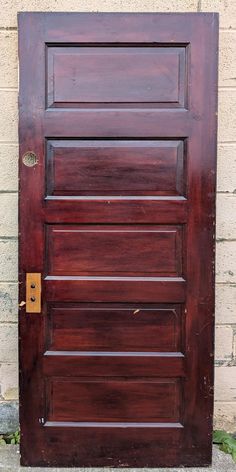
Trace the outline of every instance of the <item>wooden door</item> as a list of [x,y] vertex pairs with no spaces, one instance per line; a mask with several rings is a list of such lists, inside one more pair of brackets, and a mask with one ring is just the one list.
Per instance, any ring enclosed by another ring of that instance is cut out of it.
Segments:
[[32,296],[27,309],[22,304],[20,309],[21,419],[21,464],[44,466],[202,466],[211,463],[211,441],[213,394],[214,235],[215,168],[216,156],[216,110],[218,18],[216,14],[141,14],[21,13],[19,17],[20,53],[20,302],[25,300],[26,273],[41,274],[42,292],[42,307],[37,309],[40,295]]

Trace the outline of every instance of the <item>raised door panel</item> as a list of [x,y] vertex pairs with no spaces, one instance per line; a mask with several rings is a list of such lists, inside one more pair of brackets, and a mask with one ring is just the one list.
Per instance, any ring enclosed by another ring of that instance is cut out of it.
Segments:
[[182,351],[183,332],[182,328],[184,324],[183,316],[180,305],[134,305],[81,304],[76,306],[70,306],[66,305],[58,307],[54,306],[49,307],[47,315],[48,323],[48,349],[58,351],[105,351],[116,352],[114,351],[127,352],[144,351],[175,352]]
[[185,96],[185,48],[170,46],[165,48],[146,45],[142,47],[126,45],[113,47],[110,43],[104,46],[96,45],[73,47],[48,47],[47,56],[47,65],[48,75],[47,79],[48,89],[48,107],[69,107],[105,105],[109,107],[116,105],[124,105],[129,107],[133,104],[142,104],[146,105],[183,107]]
[[185,144],[183,140],[81,140],[68,140],[48,140],[46,149],[47,181],[47,196],[69,197],[94,196],[142,196],[154,195],[166,196],[185,195]]
[[52,379],[47,387],[50,403],[47,421],[62,422],[70,423],[71,422],[119,422],[124,424],[128,422],[142,422],[146,423],[165,422],[177,422],[180,420],[181,392],[181,386],[178,379],[128,379],[110,378],[105,380],[97,379],[76,379],[70,378],[62,379],[58,378]]
[[176,277],[182,274],[182,234],[181,227],[151,226],[121,226],[117,225],[103,226],[96,225],[82,226],[57,225],[47,227],[48,276],[68,275],[109,276],[165,276]]

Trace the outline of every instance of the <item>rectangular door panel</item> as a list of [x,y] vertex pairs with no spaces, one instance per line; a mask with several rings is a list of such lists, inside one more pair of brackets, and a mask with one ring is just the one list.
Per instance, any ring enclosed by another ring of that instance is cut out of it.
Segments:
[[47,316],[48,322],[48,336],[49,342],[48,349],[57,351],[61,350],[66,351],[108,351],[113,352],[117,350],[122,351],[143,351],[176,352],[182,350],[182,327],[183,321],[180,305],[147,306],[143,305],[109,305],[104,304],[90,305],[83,304],[78,306],[70,306],[66,305],[58,307],[54,306],[48,308]]
[[179,422],[180,418],[180,407],[181,389],[178,380],[170,379],[151,379],[145,380],[137,379],[131,380],[115,378],[94,380],[66,378],[51,379],[47,387],[49,403],[47,421],[80,422],[123,422],[125,427],[125,422]]
[[102,276],[106,275],[117,276],[147,275],[166,276],[179,276],[182,272],[182,234],[181,227],[149,226],[132,227],[122,226],[73,226],[67,225],[47,226],[48,275],[85,275]]
[[85,195],[89,196],[106,195],[110,196],[133,195],[163,195],[173,196],[177,195],[184,196],[184,142],[180,140],[157,140],[153,141],[147,140],[70,140],[48,140],[46,152],[47,168],[47,196],[78,196]]
[[65,107],[101,104],[99,106],[106,104],[111,107],[115,104],[124,104],[129,107],[132,103],[139,104],[171,104],[176,107],[184,106],[185,78],[185,47],[179,48],[170,46],[165,48],[145,46],[141,47],[125,45],[120,47],[110,45],[102,46],[98,44],[87,47],[49,47],[47,53],[47,65],[48,75],[47,79],[48,89],[48,107]]

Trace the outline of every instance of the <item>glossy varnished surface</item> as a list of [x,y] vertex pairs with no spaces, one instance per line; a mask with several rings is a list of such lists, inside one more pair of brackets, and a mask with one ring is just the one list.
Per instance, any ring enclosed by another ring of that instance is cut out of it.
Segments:
[[[132,421],[152,423],[159,422],[178,422],[180,418],[180,383],[178,379],[159,378],[157,379],[129,379],[119,377],[106,379],[98,378],[90,378],[76,379],[75,378],[62,378],[52,379],[48,386],[50,398],[50,409],[48,413],[48,421],[67,422],[119,422],[124,424]],[[73,405],[77,404],[77,408]]]
[[169,276],[176,277],[182,274],[182,233],[181,228],[177,226],[143,225],[138,226],[110,225],[91,225],[87,226],[81,225],[58,225],[47,228],[47,235],[48,275],[77,276],[85,275],[90,276],[104,276],[108,275],[112,277],[119,276]]
[[[25,273],[42,273],[42,313],[26,313],[23,306],[20,311],[21,416],[21,462],[26,465],[53,466],[126,466],[143,467],[205,465],[211,463],[211,445],[213,390],[214,226],[216,114],[217,14],[104,14],[22,13],[19,17],[20,45],[20,298],[25,299]],[[36,153],[39,163],[34,167],[26,167],[21,159],[28,150]]]
[[185,184],[184,141],[178,140],[90,140],[48,140],[46,153],[47,169],[47,194],[54,196],[72,196],[76,197],[85,196],[114,195],[118,196],[147,195],[173,196],[177,195],[184,196]]
[[110,351],[114,352],[118,347],[121,352],[133,351],[145,351],[174,352],[182,350],[181,325],[183,317],[179,305],[144,305],[138,304],[134,305],[126,304],[114,305],[102,304],[81,304],[74,306],[52,306],[48,313],[48,348],[55,350],[75,351],[79,348],[83,351]]
[[48,106],[55,107],[103,106],[111,107],[115,105],[129,107],[133,104],[144,104],[148,106],[183,106],[185,89],[186,89],[184,81],[186,56],[184,47],[180,48],[171,47],[165,48],[144,44],[140,47],[137,43],[132,45],[128,44],[122,46],[109,44],[95,44],[88,47],[81,46],[52,47],[48,44],[47,51],[48,74],[47,78],[48,90]]

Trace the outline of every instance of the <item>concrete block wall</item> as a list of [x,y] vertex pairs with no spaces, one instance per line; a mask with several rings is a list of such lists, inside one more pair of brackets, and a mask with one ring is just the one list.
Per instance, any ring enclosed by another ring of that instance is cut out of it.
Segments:
[[68,0],[0,0],[1,5],[0,28],[0,190],[0,362],[0,430],[17,428],[18,373],[17,354],[17,187],[18,183],[17,164],[18,159],[17,130],[17,96],[18,92],[17,77],[17,11],[154,11],[159,12],[216,11],[220,12],[220,53],[219,76],[219,111],[217,209],[217,252],[216,297],[216,346],[215,425],[230,430],[236,430],[236,47],[236,0],[230,0]]

